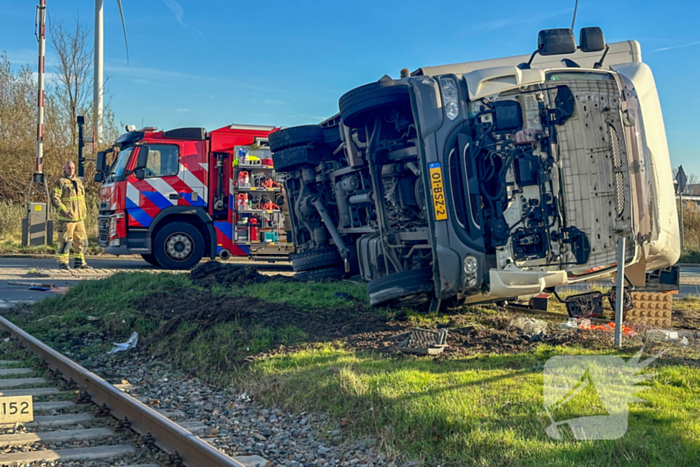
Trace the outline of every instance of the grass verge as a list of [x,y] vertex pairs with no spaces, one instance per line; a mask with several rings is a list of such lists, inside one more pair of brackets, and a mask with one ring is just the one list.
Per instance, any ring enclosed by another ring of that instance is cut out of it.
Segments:
[[[563,346],[541,345],[525,353],[490,353],[452,358],[421,358],[360,350],[334,339],[318,340],[301,325],[277,322],[271,325],[251,309],[252,317],[241,317],[207,327],[191,321],[182,322],[165,340],[153,343],[150,349],[187,370],[249,391],[266,402],[291,409],[321,411],[343,420],[347,436],[375,436],[396,459],[417,461],[421,465],[463,466],[468,465],[639,465],[697,465],[700,460],[700,373],[697,361],[666,360],[653,366],[659,376],[639,389],[646,402],[630,404],[629,431],[621,439],[602,441],[575,441],[571,435],[560,441],[550,439],[544,431],[551,422],[543,412],[543,367],[551,356],[591,354],[590,350],[576,342]],[[229,300],[253,297],[251,308],[264,303],[266,313],[275,313],[275,306],[308,313],[310,320],[333,313],[353,313],[363,320],[400,318],[425,326],[459,326],[460,309],[449,316],[423,316],[410,309],[399,313],[369,309],[363,288],[353,284],[307,284],[275,282],[203,289],[194,285],[186,275],[122,273],[100,281],[85,281],[65,295],[45,300],[30,308],[16,308],[7,317],[31,333],[80,360],[87,361],[105,353],[114,341],[124,341],[135,330],[145,344],[168,317],[150,312],[142,305],[157,291],[167,295],[188,296],[224,304]],[[606,413],[595,392],[585,392],[552,414],[556,421]],[[267,352],[244,366],[224,362]],[[471,325],[494,314],[490,312],[466,316]],[[628,359],[636,349],[626,348],[620,355]],[[117,353],[113,358],[129,358]]]

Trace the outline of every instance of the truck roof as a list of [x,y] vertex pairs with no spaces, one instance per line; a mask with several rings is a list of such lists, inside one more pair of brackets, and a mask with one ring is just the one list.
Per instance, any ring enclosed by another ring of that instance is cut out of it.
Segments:
[[[514,66],[529,62],[530,54],[502,58],[467,62],[446,65],[429,67],[422,67],[413,72],[412,76],[434,76],[446,74],[464,74],[483,69]],[[579,49],[571,54],[545,56],[537,55],[531,65],[531,69],[542,69],[567,67],[565,60],[573,62],[583,68],[592,69],[601,58],[604,52],[596,52],[586,53]],[[623,63],[637,63],[642,62],[641,45],[635,40],[626,41],[608,44],[609,50],[603,64],[603,69],[611,69],[612,66]]]

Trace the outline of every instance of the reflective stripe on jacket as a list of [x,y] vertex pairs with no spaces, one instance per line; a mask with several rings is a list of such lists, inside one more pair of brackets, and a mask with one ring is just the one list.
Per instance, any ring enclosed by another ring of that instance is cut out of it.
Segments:
[[56,183],[51,194],[51,198],[52,204],[57,211],[57,219],[61,221],[74,222],[85,220],[87,211],[85,201],[85,192],[83,184],[78,177],[68,178],[63,175]]

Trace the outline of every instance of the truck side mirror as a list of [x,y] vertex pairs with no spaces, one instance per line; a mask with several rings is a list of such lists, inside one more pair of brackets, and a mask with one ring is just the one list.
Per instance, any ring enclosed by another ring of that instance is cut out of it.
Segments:
[[580,29],[580,49],[584,52],[597,52],[602,51],[606,48],[606,44],[603,32],[600,27],[588,27]]
[[147,166],[150,149],[148,146],[139,146],[139,150],[136,163],[135,170],[140,169],[145,169]]
[[[107,152],[106,151],[102,151],[97,153],[96,160],[96,171],[101,175],[105,172],[106,168],[106,156]],[[99,181],[96,178],[95,181]]]
[[104,173],[99,171],[95,173],[94,177],[94,181],[98,183],[102,183],[104,180]]
[[138,180],[144,180],[145,178],[145,169],[141,168],[138,168],[134,170],[134,177]]
[[540,55],[545,56],[565,54],[569,54],[574,53],[577,49],[576,41],[573,31],[570,29],[552,29],[548,30],[539,31],[538,40],[538,50]]

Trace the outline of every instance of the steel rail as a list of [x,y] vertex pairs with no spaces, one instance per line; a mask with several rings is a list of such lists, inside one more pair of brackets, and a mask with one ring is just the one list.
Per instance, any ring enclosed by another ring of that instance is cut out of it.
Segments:
[[93,373],[41,342],[0,315],[0,328],[9,332],[34,353],[42,357],[49,366],[58,371],[68,380],[72,379],[80,389],[86,391],[97,405],[105,404],[111,414],[121,420],[126,416],[131,428],[142,436],[150,435],[158,448],[171,455],[177,453],[186,467],[244,467],[244,465],[229,457],[200,439],[198,437],[136,399],[124,393]]

